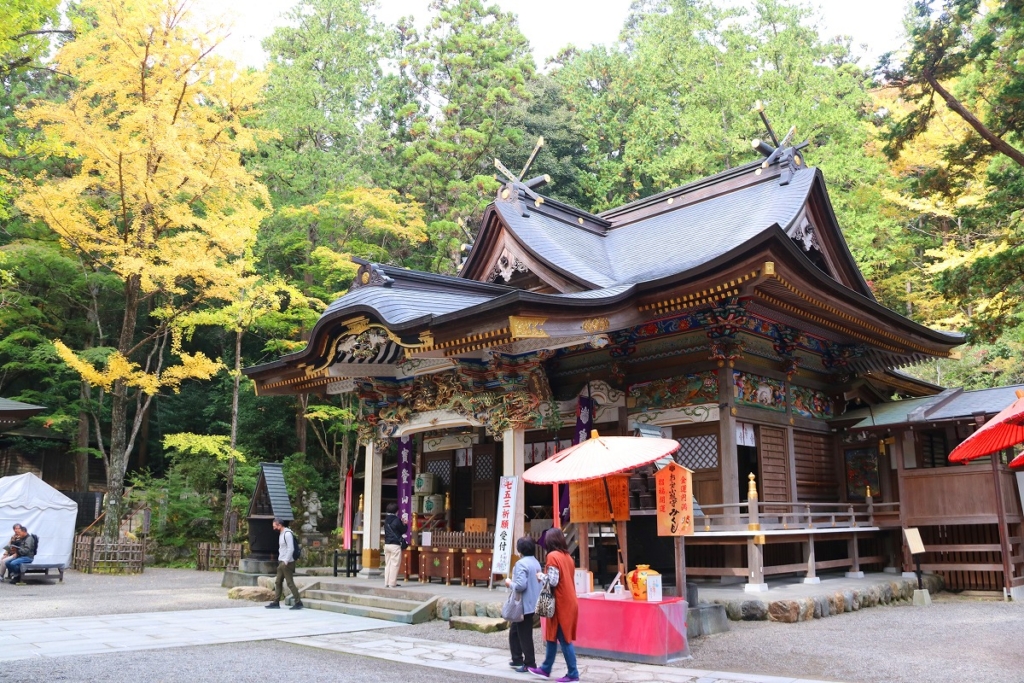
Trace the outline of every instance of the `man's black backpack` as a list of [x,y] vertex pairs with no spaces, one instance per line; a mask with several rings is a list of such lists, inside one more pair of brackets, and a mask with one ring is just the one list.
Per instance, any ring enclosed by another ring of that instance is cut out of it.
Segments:
[[292,561],[295,562],[300,558],[302,553],[302,549],[300,544],[294,533],[289,530],[288,533],[292,535],[293,549],[293,554]]

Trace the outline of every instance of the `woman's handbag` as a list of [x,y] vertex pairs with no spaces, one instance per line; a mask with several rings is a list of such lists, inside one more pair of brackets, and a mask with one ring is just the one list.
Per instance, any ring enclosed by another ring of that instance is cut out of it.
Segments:
[[555,600],[550,585],[549,578],[545,576],[537,604],[535,612],[538,616],[546,618],[552,618],[555,613]]
[[522,594],[514,590],[510,589],[509,594],[502,608],[501,613],[502,618],[513,623],[522,622],[524,619],[524,611],[522,599]]

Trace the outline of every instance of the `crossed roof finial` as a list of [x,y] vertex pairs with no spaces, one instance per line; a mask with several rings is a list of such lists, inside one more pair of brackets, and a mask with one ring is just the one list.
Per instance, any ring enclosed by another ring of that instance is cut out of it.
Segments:
[[777,163],[781,164],[783,168],[779,184],[784,186],[789,184],[794,173],[806,164],[799,150],[806,146],[806,142],[794,146],[791,142],[795,132],[795,126],[791,127],[783,139],[779,140],[765,112],[763,103],[759,100],[754,103],[754,110],[758,112],[765,126],[774,146],[762,140],[754,138],[751,143],[752,147],[763,154],[766,158],[754,174],[759,175],[772,164]]
[[[540,136],[532,152],[520,173],[516,175],[505,166],[499,159],[494,158],[494,167],[508,180],[499,191],[498,197],[502,199],[517,201],[521,199],[520,195],[532,199],[537,207],[544,203],[544,199],[533,190],[551,182],[550,176],[545,174],[524,180],[525,176],[546,141]],[[521,205],[523,216],[529,215],[525,203]]]

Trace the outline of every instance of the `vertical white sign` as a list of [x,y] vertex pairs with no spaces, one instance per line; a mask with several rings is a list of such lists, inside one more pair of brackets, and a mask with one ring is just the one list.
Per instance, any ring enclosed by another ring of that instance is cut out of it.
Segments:
[[511,557],[515,542],[514,535],[518,481],[518,476],[502,476],[499,483],[497,512],[495,526],[495,536],[493,550],[492,574],[498,574],[509,575],[511,568]]
[[662,583],[662,576],[648,576],[646,582],[647,596],[647,600],[651,602],[661,602],[663,598]]

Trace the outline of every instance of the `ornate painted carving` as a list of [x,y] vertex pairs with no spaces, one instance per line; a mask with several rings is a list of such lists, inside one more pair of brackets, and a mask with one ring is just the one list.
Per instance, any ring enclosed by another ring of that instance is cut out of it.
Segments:
[[388,335],[379,329],[370,329],[355,336],[349,336],[340,340],[337,345],[337,351],[357,360],[366,360],[374,357],[379,354],[382,348],[388,341]]
[[664,409],[710,403],[717,403],[719,398],[717,377],[711,370],[699,373],[693,373],[670,378],[660,379],[631,385],[627,391],[627,408],[632,411],[643,411],[653,409]]
[[786,394],[784,382],[755,374],[734,371],[734,402],[738,405],[752,406],[779,412],[786,412]]
[[352,289],[367,286],[376,286],[389,287],[393,284],[394,280],[385,274],[382,268],[378,264],[373,263],[361,265],[351,286]]
[[640,413],[630,414],[630,419],[637,423],[662,426],[706,422],[714,422],[719,420],[719,405],[696,405],[662,410],[652,410]]
[[720,368],[727,364],[732,367],[735,360],[742,356],[743,342],[736,337],[739,331],[746,328],[747,314],[743,304],[738,298],[734,297],[726,300],[719,305],[696,314],[706,331],[710,345],[710,358],[718,362]]
[[542,365],[543,355],[514,358],[494,357],[489,364],[460,363],[456,369],[400,381],[368,378],[360,386],[359,395],[367,412],[366,422],[369,428],[366,438],[389,437],[414,415],[434,411],[449,411],[484,426],[489,434],[499,439],[507,429],[541,425],[541,403],[550,399],[551,394]]
[[845,382],[849,377],[851,373],[849,366],[850,361],[856,358],[863,356],[864,350],[863,346],[843,345],[828,341],[825,352],[822,357],[822,363],[825,368],[835,375],[838,381]]
[[806,213],[802,213],[793,223],[787,231],[788,235],[807,252],[814,250],[821,251],[821,247],[818,241],[815,228],[806,215]]
[[515,272],[529,272],[528,267],[506,248],[502,252],[493,268],[489,281],[494,282],[500,277],[506,282],[510,281]]
[[798,386],[790,385],[790,405],[793,413],[803,417],[826,419],[833,417],[832,402],[825,393],[812,389]]
[[782,369],[790,380],[802,363],[802,359],[795,355],[800,343],[800,339],[805,335],[799,331],[784,325],[777,325],[776,330],[778,335],[774,341],[773,348],[782,360]]
[[546,338],[550,336],[541,327],[548,318],[519,316],[509,316],[510,329],[513,339],[528,338]]
[[608,330],[610,326],[610,322],[608,318],[604,317],[597,317],[584,320],[581,326],[584,331],[592,334],[600,332],[604,332]]

